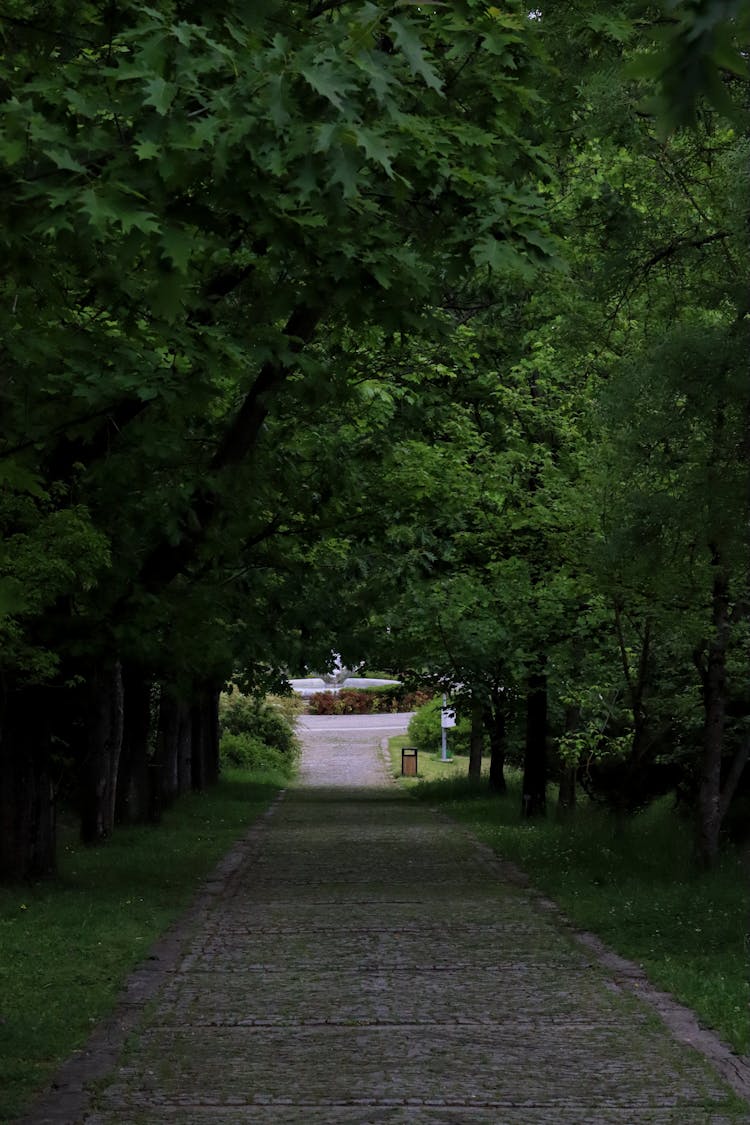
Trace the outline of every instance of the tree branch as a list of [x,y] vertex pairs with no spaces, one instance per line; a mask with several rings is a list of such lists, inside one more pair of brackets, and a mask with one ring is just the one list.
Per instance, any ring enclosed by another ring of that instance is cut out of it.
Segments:
[[712,243],[729,237],[729,231],[719,231],[701,238],[677,240],[653,254],[640,268],[641,272],[645,273],[659,263],[684,249],[696,249]]
[[[292,312],[284,330],[292,358],[287,360],[273,359],[264,364],[249,390],[241,407],[210,462],[209,472],[216,473],[244,462],[256,446],[262,425],[269,411],[269,399],[281,386],[295,368],[294,357],[299,354],[312,337],[323,311],[304,304]],[[151,591],[163,589],[190,563],[221,508],[220,494],[210,486],[195,491],[186,514],[185,529],[179,543],[173,544],[163,541],[152,550],[143,563],[137,581],[139,585]]]

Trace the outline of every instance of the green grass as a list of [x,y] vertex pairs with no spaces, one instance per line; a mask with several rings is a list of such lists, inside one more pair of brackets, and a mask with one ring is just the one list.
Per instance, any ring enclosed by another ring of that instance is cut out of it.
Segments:
[[[408,777],[401,777],[401,747],[412,745],[408,735],[392,737],[388,742],[394,777],[398,778],[399,782],[409,789],[415,789],[422,782],[433,782],[448,779],[454,783],[465,778],[468,770],[468,757],[459,756],[442,763],[439,750],[430,753],[418,752],[418,774],[416,778]],[[487,772],[490,764],[486,759],[483,763],[483,772]],[[469,789],[474,788],[469,784]]]
[[125,977],[145,955],[153,942],[185,907],[205,875],[262,812],[285,782],[280,777],[226,770],[218,786],[205,793],[185,795],[166,815],[160,827],[120,828],[103,848],[87,849],[78,844],[72,824],[61,830],[59,873],[57,879],[16,888],[0,888],[0,1121],[17,1117],[34,1094],[46,1084],[63,1059],[84,1042],[94,1025],[112,1010]]
[[[546,821],[523,822],[520,818],[520,777],[510,775],[508,796],[500,799],[487,797],[485,789],[469,784],[464,777],[437,780],[433,763],[424,763],[424,782],[403,781],[417,797],[438,804],[504,857],[517,862],[536,885],[557,902],[577,925],[598,935],[612,948],[643,966],[652,981],[695,1010],[705,1024],[714,1028],[740,1054],[750,1051],[750,937],[750,897],[747,868],[737,851],[727,850],[717,871],[698,875],[691,865],[691,825],[673,811],[670,800],[662,800],[635,818],[620,835],[603,811],[583,801],[571,825],[558,825],[554,818],[554,802]],[[391,751],[400,764],[400,741],[393,739]],[[460,772],[465,775],[467,759],[463,759]]]

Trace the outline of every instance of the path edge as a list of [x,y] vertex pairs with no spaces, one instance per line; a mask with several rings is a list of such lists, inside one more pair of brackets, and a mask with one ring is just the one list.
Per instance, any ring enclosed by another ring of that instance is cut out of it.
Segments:
[[152,1001],[181,960],[189,932],[202,915],[209,911],[232,878],[261,845],[270,820],[287,792],[286,788],[279,791],[268,806],[220,860],[200,885],[189,904],[153,944],[139,964],[126,979],[113,1011],[97,1025],[85,1043],[63,1063],[48,1085],[36,1098],[22,1116],[12,1121],[9,1125],[73,1125],[84,1120],[91,1107],[93,1088],[113,1070],[129,1036],[136,1028],[147,1005]]
[[517,864],[502,857],[464,825],[452,818],[439,807],[430,805],[433,812],[461,829],[474,844],[483,863],[502,881],[511,883],[525,890],[541,910],[554,917],[559,926],[607,972],[610,986],[640,999],[654,1011],[677,1041],[691,1047],[711,1064],[735,1094],[750,1104],[750,1055],[739,1055],[715,1032],[701,1023],[697,1013],[654,984],[642,966],[617,953],[595,934],[579,928],[557,903],[533,884],[532,880]]

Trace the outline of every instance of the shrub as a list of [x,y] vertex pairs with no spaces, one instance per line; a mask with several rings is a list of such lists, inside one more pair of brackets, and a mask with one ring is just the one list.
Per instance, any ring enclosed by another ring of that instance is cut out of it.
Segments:
[[284,754],[293,755],[296,747],[292,724],[279,709],[266,701],[233,693],[229,696],[222,696],[220,703],[220,734],[246,734],[257,738],[269,746],[277,749]]
[[259,738],[250,734],[226,732],[222,735],[220,745],[220,757],[223,765],[256,772],[269,772],[279,773],[286,777],[290,777],[294,767],[294,757],[282,752],[276,747],[270,746]]
[[[220,759],[223,764],[253,771],[275,771],[289,778],[294,771],[299,747],[293,731],[293,720],[275,701],[249,697],[234,692],[221,697],[219,714],[220,726]],[[299,710],[295,707],[287,709],[290,715]]]
[[374,713],[381,709],[382,699],[375,695],[364,690],[356,689],[343,689],[336,698],[334,706],[336,714],[350,715],[355,714],[369,714]]
[[400,710],[405,712],[416,711],[431,701],[434,697],[432,690],[419,688],[411,691],[404,691],[400,701]]
[[320,715],[331,715],[335,714],[336,694],[330,691],[325,691],[321,692],[317,692],[309,697],[308,704],[310,713]]
[[306,706],[304,700],[297,695],[292,693],[288,695],[268,695],[266,698],[266,704],[275,711],[281,713],[291,728],[293,728],[297,718],[306,711]]
[[407,692],[401,685],[393,686],[388,685],[379,687],[360,689],[345,688],[337,693],[327,691],[314,694],[309,699],[309,713],[321,715],[395,713],[413,710],[427,702],[432,697],[432,693],[423,689]]
[[[411,744],[423,753],[439,751],[441,745],[441,720],[442,702],[438,697],[419,708],[409,722],[408,735]],[[469,748],[471,724],[467,718],[458,718],[457,725],[448,731],[448,746],[451,754],[469,754]]]

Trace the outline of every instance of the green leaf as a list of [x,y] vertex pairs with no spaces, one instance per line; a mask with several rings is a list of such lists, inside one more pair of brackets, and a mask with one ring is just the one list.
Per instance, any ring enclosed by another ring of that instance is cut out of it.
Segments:
[[307,82],[315,91],[328,100],[339,110],[344,110],[344,100],[352,85],[346,81],[341,72],[328,63],[323,63],[310,67],[302,68],[300,72]]
[[270,102],[269,100],[271,118],[275,126],[279,129],[283,128],[290,120],[290,115],[285,105],[283,87],[283,80],[282,76],[277,74],[272,76],[269,81],[269,86]]
[[55,164],[58,168],[78,173],[86,173],[86,168],[75,159],[70,152],[62,149],[45,149],[44,152]]
[[37,498],[44,498],[46,494],[41,484],[41,478],[35,473],[30,471],[11,458],[0,461],[0,482],[15,491],[29,494]]
[[149,140],[140,140],[135,146],[135,150],[136,154],[140,160],[147,160],[159,158],[161,154],[161,148],[153,142]]
[[182,230],[172,228],[162,231],[161,244],[165,258],[169,259],[175,268],[183,273],[187,273],[194,241],[192,237],[187,236]]
[[499,272],[513,268],[517,268],[519,264],[519,255],[507,240],[499,239],[489,235],[476,242],[472,250],[472,258],[477,266],[487,265],[492,272]]
[[173,24],[172,31],[174,36],[182,46],[189,46],[193,30],[193,26],[184,21]]
[[156,217],[152,212],[137,208],[132,208],[124,205],[117,208],[116,216],[126,234],[135,229],[147,234],[160,231],[160,225]]
[[368,158],[375,161],[385,170],[387,175],[392,179],[394,174],[389,150],[382,137],[373,131],[362,127],[356,127],[353,131],[358,146],[363,148]]
[[338,124],[334,122],[329,122],[318,126],[314,152],[326,152],[330,150],[333,145],[334,138],[338,131]]
[[417,33],[412,25],[395,18],[390,18],[389,25],[396,43],[406,57],[414,72],[420,75],[424,80],[427,86],[441,93],[442,89],[442,82],[434,69],[425,56],[424,49]]
[[340,148],[334,151],[332,160],[333,172],[331,179],[331,184],[338,183],[342,185],[344,197],[349,199],[357,196],[357,168],[350,151]]
[[8,139],[2,138],[0,141],[0,157],[6,165],[11,166],[15,164],[25,156],[27,149],[27,142],[25,138]]
[[118,216],[110,201],[92,189],[88,189],[82,193],[80,207],[88,217],[91,225],[102,231]]
[[177,92],[177,84],[166,82],[162,77],[156,77],[144,85],[148,96],[144,98],[144,105],[152,105],[161,116],[166,115]]

